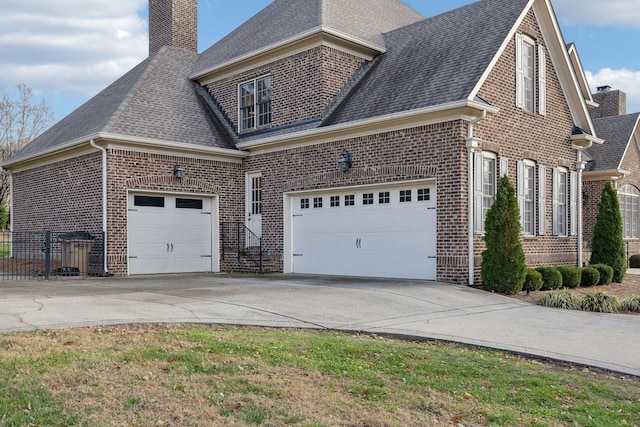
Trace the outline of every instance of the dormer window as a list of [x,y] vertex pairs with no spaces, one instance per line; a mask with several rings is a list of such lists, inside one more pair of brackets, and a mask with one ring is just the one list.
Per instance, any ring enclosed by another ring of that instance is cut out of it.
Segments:
[[271,123],[271,76],[264,76],[243,83],[239,85],[239,127],[241,132],[261,128],[267,126]]
[[546,55],[545,48],[541,45],[537,44],[533,39],[524,35],[516,34],[516,103],[517,107],[530,112],[542,115],[546,115]]

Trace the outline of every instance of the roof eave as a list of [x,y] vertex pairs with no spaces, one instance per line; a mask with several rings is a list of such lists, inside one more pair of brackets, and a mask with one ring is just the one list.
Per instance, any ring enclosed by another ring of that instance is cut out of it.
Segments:
[[570,138],[572,142],[572,148],[578,150],[582,150],[590,148],[595,145],[602,145],[605,141],[592,135],[584,133],[580,133],[578,134],[573,134]]
[[470,120],[480,115],[482,111],[492,114],[499,113],[499,108],[474,100],[465,100],[380,116],[324,127],[320,127],[282,135],[275,136],[237,144],[238,148],[244,150],[274,151],[290,145],[300,146],[311,145],[328,140],[333,140],[360,135],[367,135],[406,128],[431,123],[436,123],[457,118],[461,119]]
[[629,170],[620,168],[616,169],[601,170],[589,171],[583,171],[583,181],[594,181],[605,180],[609,179],[614,180],[620,179],[631,174]]
[[242,55],[225,62],[192,74],[189,78],[197,81],[201,84],[205,85],[215,81],[292,55],[320,45],[330,46],[362,58],[366,60],[371,60],[376,56],[387,51],[386,47],[372,43],[327,26],[318,26],[297,35],[259,49]]

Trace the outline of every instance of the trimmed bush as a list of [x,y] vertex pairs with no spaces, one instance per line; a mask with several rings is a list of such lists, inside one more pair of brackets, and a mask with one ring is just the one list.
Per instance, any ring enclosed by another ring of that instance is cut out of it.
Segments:
[[620,307],[620,303],[617,297],[601,291],[594,291],[585,294],[580,301],[580,307],[582,310],[589,311],[607,313],[616,313]]
[[562,283],[563,287],[570,288],[575,288],[579,286],[581,282],[581,270],[576,267],[566,265],[555,267],[562,275]]
[[535,269],[542,275],[543,284],[541,290],[545,291],[558,289],[562,287],[562,275],[556,268],[552,267],[539,267]]
[[607,285],[611,284],[614,272],[613,268],[607,265],[603,264],[593,264],[589,266],[596,269],[600,273],[600,278],[597,285]]
[[527,292],[527,296],[531,291],[536,291],[540,290],[543,284],[542,274],[537,271],[533,269],[527,269],[525,280],[523,286],[523,290]]
[[560,289],[556,290],[553,290],[544,294],[538,301],[538,304],[547,307],[567,309],[576,310],[580,307],[580,301],[572,292],[567,289]]
[[613,281],[619,284],[623,280],[626,274],[627,265],[624,241],[622,234],[622,222],[618,197],[617,193],[610,181],[607,180],[602,191],[601,199],[598,205],[598,212],[593,232],[592,249],[590,264],[597,264],[601,263],[611,266],[614,270]]
[[633,254],[629,259],[629,267],[632,268],[640,268],[640,254]]
[[485,224],[485,234],[486,250],[482,252],[481,276],[483,289],[504,294],[516,294],[522,290],[526,274],[525,258],[520,239],[520,233],[519,208],[514,188],[506,175],[502,175],[498,182],[495,201],[487,213]]
[[621,310],[626,311],[632,312],[636,312],[640,313],[640,296],[630,296],[632,297],[627,297],[623,299],[620,303]]
[[589,287],[597,285],[600,279],[600,274],[598,270],[592,267],[589,266],[582,268],[581,286],[585,287]]

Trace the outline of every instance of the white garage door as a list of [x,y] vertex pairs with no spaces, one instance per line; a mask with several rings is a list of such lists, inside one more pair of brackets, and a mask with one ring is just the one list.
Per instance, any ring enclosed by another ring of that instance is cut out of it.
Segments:
[[290,195],[291,211],[291,271],[297,273],[398,278],[410,278],[436,280],[436,208],[434,183],[423,183],[410,186],[387,188],[369,188],[338,190]]
[[183,273],[190,272],[211,272],[214,267],[213,236],[212,231],[217,223],[214,213],[212,198],[164,194],[129,194],[128,226],[129,262],[129,274]]

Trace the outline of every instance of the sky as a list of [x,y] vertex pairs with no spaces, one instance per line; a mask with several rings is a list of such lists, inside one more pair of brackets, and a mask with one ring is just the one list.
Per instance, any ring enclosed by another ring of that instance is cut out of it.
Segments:
[[[24,83],[31,87],[36,95],[45,99],[53,108],[56,120],[60,120],[147,57],[148,53],[148,0],[0,0],[0,90],[13,91],[17,84]],[[566,42],[575,42],[592,91],[599,86],[606,85],[627,92],[627,109],[628,113],[640,111],[640,55],[637,48],[640,43],[640,0],[551,0]],[[269,4],[272,0],[198,0],[199,14],[199,52],[204,50]],[[473,2],[473,0],[403,0],[426,18]]]

